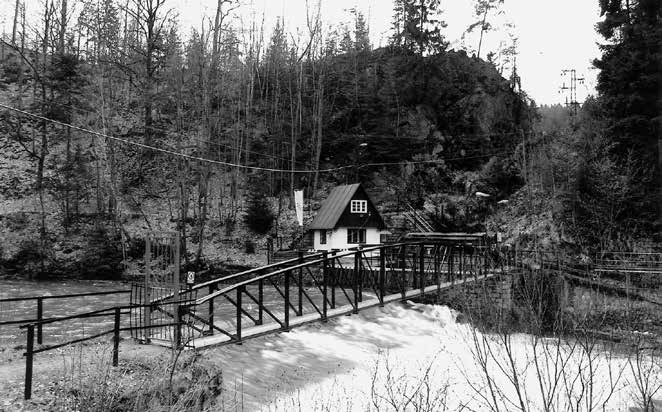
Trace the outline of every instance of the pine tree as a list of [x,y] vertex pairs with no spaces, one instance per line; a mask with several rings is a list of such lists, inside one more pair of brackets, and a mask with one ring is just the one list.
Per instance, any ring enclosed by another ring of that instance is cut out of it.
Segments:
[[248,207],[244,218],[244,222],[255,234],[264,235],[270,232],[273,226],[275,217],[268,202],[264,191],[255,187],[249,192]]
[[598,26],[598,32],[610,43],[600,46],[604,55],[593,63],[599,70],[597,89],[600,94],[600,101],[607,121],[606,130],[607,137],[613,142],[612,153],[622,165],[634,158],[640,172],[636,179],[640,182],[640,190],[648,195],[643,204],[632,205],[632,213],[653,218],[656,208],[659,216],[658,222],[662,222],[662,131],[660,117],[662,110],[662,79],[659,71],[662,64],[662,0],[641,0],[636,2],[625,0],[601,0],[600,5],[604,19]]
[[394,0],[393,21],[392,29],[394,33],[391,42],[392,45],[404,48],[421,55],[434,54],[443,51],[447,48],[448,44],[441,33],[441,28],[446,27],[446,23],[438,17],[441,13],[440,6],[440,0]]

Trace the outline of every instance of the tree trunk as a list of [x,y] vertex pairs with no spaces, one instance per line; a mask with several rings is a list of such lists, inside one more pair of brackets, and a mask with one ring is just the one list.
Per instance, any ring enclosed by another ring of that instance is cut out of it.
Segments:
[[16,35],[18,18],[20,5],[20,0],[16,0],[15,6],[15,10],[13,23],[12,36],[12,44],[15,44],[16,40]]

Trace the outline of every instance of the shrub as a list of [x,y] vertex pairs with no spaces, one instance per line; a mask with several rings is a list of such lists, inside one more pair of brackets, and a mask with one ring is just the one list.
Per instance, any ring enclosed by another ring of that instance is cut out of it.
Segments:
[[244,221],[251,231],[260,235],[265,235],[272,229],[275,218],[270,206],[265,195],[256,191],[251,191],[247,211],[244,217]]

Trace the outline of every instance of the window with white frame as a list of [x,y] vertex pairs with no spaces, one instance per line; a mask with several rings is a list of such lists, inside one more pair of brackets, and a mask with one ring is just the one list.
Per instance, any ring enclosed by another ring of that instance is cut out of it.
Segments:
[[347,243],[350,244],[356,244],[365,243],[366,241],[366,229],[347,229]]
[[321,230],[319,234],[320,238],[319,239],[319,243],[323,245],[327,243],[327,234],[326,230]]
[[351,213],[367,213],[367,201],[365,200],[352,200],[351,203],[350,209]]

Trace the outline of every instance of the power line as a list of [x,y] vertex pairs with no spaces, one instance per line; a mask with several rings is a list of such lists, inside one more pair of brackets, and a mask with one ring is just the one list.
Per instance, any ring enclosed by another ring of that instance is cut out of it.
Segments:
[[503,155],[508,154],[504,151],[491,153],[482,155],[414,161],[384,162],[367,163],[359,165],[349,165],[323,169],[303,170],[279,169],[245,165],[210,159],[194,156],[188,154],[128,140],[105,134],[73,125],[22,110],[17,108],[0,103],[0,107],[18,113],[44,121],[66,127],[85,133],[123,143],[128,145],[183,158],[190,160],[214,164],[251,170],[256,170],[272,172],[297,173],[326,173],[355,168],[359,169],[365,167],[420,164],[431,164],[459,160],[469,160]]

